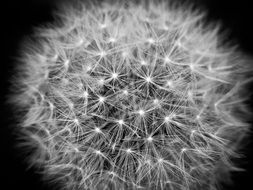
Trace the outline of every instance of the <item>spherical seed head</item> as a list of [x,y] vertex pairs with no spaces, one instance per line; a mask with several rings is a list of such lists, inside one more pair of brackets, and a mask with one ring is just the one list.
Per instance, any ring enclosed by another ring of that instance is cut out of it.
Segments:
[[45,175],[58,176],[64,181],[66,189],[99,189],[113,186],[112,189],[166,189],[170,180],[170,189],[187,190],[195,189],[216,190],[216,175],[220,168],[227,167],[225,171],[235,168],[231,162],[238,145],[234,139],[242,139],[248,130],[246,122],[233,111],[237,109],[246,115],[245,106],[239,98],[245,79],[242,74],[251,71],[245,62],[240,61],[240,55],[233,48],[221,47],[216,27],[207,27],[200,12],[184,7],[180,10],[169,4],[152,2],[146,7],[143,2],[136,6],[132,0],[126,7],[123,3],[94,5],[72,6],[64,15],[62,25],[47,30],[43,29],[38,32],[41,45],[26,52],[24,67],[20,69],[19,79],[14,81],[15,85],[20,84],[19,94],[15,96],[15,101],[26,113],[22,125],[32,150],[38,144],[38,148],[31,159],[33,164],[45,167]]

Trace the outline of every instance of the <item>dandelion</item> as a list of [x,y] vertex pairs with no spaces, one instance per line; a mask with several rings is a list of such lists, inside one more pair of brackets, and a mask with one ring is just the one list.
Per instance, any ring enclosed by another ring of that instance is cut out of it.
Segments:
[[164,1],[156,3],[152,1],[146,6],[143,0],[138,5],[134,1],[113,3],[106,1],[99,6],[95,4],[88,6],[81,0],[79,6],[72,6],[61,11],[63,25],[38,30],[36,35],[40,37],[39,46],[30,43],[23,56],[17,68],[17,76],[12,82],[12,88],[17,92],[10,95],[12,105],[22,111],[24,117],[20,117],[19,130],[24,137],[26,146],[32,150],[37,149],[30,157],[30,163],[43,169],[44,175],[62,183],[64,189],[80,189],[85,190],[112,189],[125,190],[129,189],[216,190],[219,183],[218,174],[228,175],[230,171],[239,170],[232,159],[238,156],[241,140],[248,134],[249,126],[244,116],[249,114],[245,101],[248,100],[243,90],[252,79],[246,78],[252,70],[246,58],[238,48],[222,45],[222,36],[218,33],[219,25],[211,24],[207,27],[204,11],[196,10],[185,5],[178,6]]

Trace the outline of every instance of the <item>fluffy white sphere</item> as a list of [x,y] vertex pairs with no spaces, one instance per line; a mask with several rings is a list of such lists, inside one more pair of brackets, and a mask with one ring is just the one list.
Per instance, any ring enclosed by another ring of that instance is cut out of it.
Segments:
[[112,3],[106,2],[100,5],[93,4],[88,6],[80,0],[78,6],[66,6],[61,13],[61,24],[37,30],[38,44],[26,43],[31,48],[24,52],[22,63],[18,68],[19,77],[12,82],[19,84],[14,87],[20,93],[11,95],[14,105],[25,111],[25,116],[21,120],[21,131],[25,133],[25,141],[28,148],[36,147],[37,151],[31,156],[31,163],[43,167],[45,175],[56,180],[62,180],[64,188],[85,190],[106,189],[124,190],[131,189],[214,190],[216,186],[218,173],[225,173],[236,168],[230,159],[236,155],[240,142],[248,131],[248,126],[243,117],[237,115],[238,111],[242,113],[245,108],[240,91],[248,80],[243,74],[247,72],[249,67],[243,56],[236,48],[222,45],[222,37],[219,33],[219,26],[214,24],[207,25],[203,13],[188,6],[178,6],[162,1],[157,3],[151,2],[146,6],[144,2],[136,3]]

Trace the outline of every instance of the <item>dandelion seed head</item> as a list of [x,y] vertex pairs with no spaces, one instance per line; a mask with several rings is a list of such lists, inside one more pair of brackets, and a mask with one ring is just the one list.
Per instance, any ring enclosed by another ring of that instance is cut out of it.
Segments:
[[246,105],[248,81],[253,81],[246,78],[252,73],[248,58],[240,50],[223,43],[224,36],[219,34],[219,24],[210,23],[210,28],[205,19],[205,12],[185,5],[172,5],[173,3],[151,1],[146,6],[143,0],[138,3],[134,1],[123,2],[105,1],[100,5],[91,2],[88,6],[82,0],[78,6],[72,1],[59,12],[61,24],[50,28],[42,28],[36,32],[38,43],[26,43],[23,56],[14,75],[11,100],[20,119],[18,127],[23,126],[20,130],[25,143],[25,149],[29,146],[31,150],[30,163],[43,170],[43,175],[62,181],[64,189],[94,189],[109,188],[125,190],[130,189],[167,189],[169,184],[169,189],[188,190],[196,189],[217,190],[219,180],[216,176],[227,174],[235,169],[234,159],[243,139],[249,130],[248,122],[245,118],[250,112]]

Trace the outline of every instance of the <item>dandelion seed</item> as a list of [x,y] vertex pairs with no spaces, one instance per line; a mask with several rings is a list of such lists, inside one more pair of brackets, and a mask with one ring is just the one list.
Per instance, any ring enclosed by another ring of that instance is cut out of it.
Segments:
[[76,117],[74,120],[75,125],[76,124],[79,125],[79,121]]
[[171,121],[171,116],[167,116],[164,118],[164,122],[167,123]]
[[181,153],[183,153],[187,151],[187,148],[182,148],[181,151]]
[[145,78],[146,82],[148,83],[152,82],[151,76],[150,78],[149,76]]
[[116,173],[112,171],[109,171],[108,174],[114,176],[116,176]]
[[189,64],[190,69],[193,71],[195,70],[195,65],[191,63],[192,64]]
[[129,147],[127,150],[126,148],[126,152],[129,154],[133,152],[132,151]]
[[155,43],[155,40],[152,38],[148,38],[147,41],[148,43],[153,44]]
[[151,160],[150,159],[146,159],[145,162],[146,163],[150,165],[151,165]]
[[117,79],[118,75],[117,73],[112,73],[112,77],[113,79]]
[[109,40],[108,41],[112,43],[116,42],[116,38],[109,38]]
[[170,63],[170,61],[171,61],[169,57],[166,56],[164,59],[165,64],[166,63]]
[[111,145],[113,146],[111,146],[114,151],[116,144],[115,142],[114,144]]
[[159,158],[157,159],[158,163],[163,163],[164,161],[164,159],[163,158]]
[[68,59],[64,61],[64,66],[67,70],[69,67],[69,65],[70,61]]
[[102,103],[105,101],[105,97],[100,96],[99,98],[99,102]]
[[152,136],[150,136],[146,139],[150,142],[154,141],[153,140]]
[[101,79],[98,80],[98,84],[100,85],[104,85],[105,81],[105,80],[101,78]]
[[102,152],[99,150],[95,150],[94,153],[98,155],[102,155]]
[[164,25],[163,29],[165,30],[169,30],[169,27],[165,25]]
[[71,110],[75,109],[74,108],[74,103],[70,102],[68,102],[68,105]]
[[147,65],[147,63],[143,60],[139,63],[141,63],[141,65]]
[[124,90],[123,93],[124,95],[128,95],[128,91],[126,90]]
[[100,27],[102,29],[106,28],[107,26],[105,23],[103,24],[101,24]]
[[84,91],[83,95],[86,99],[89,95],[87,91]]
[[97,127],[93,130],[97,133],[101,133],[101,129],[100,129]]
[[124,121],[122,120],[118,120],[118,123],[121,125],[125,124],[124,123]]
[[127,51],[123,51],[122,53],[122,57],[125,58],[127,58],[129,54],[129,52]]
[[172,88],[174,87],[174,85],[172,81],[170,80],[168,80],[166,84],[166,86],[168,86]]
[[92,68],[90,67],[92,66],[87,66],[86,69],[87,73],[89,70],[90,72]]
[[145,114],[145,111],[141,109],[141,110],[138,111],[138,113],[141,117],[142,116]]
[[105,57],[106,53],[105,51],[101,51],[98,55],[102,58]]
[[79,39],[77,43],[76,44],[77,47],[81,46],[84,42],[84,40],[83,39]]
[[57,60],[59,56],[60,55],[56,54],[50,59],[54,62],[57,61]]
[[158,103],[159,105],[159,100],[158,99],[154,99],[153,102],[153,103],[157,105]]

